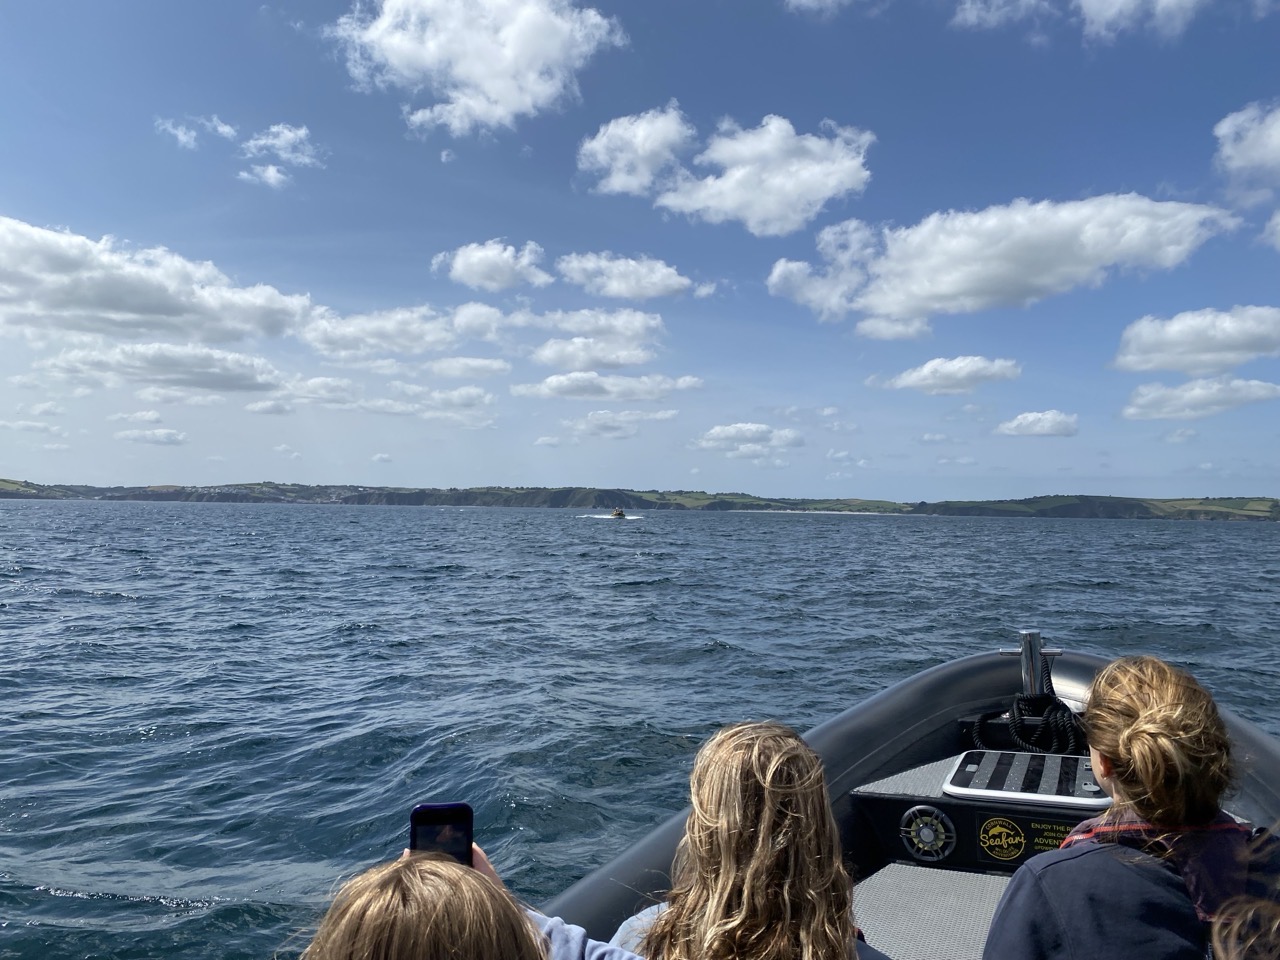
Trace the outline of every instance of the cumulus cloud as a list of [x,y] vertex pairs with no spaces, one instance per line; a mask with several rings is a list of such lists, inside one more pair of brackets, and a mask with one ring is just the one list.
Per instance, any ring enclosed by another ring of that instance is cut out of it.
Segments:
[[1221,377],[1210,379],[1196,379],[1176,387],[1170,387],[1158,383],[1142,385],[1136,388],[1123,412],[1124,417],[1130,419],[1198,419],[1221,413],[1242,405],[1280,397],[1280,385],[1262,381]]
[[432,271],[438,271],[447,267],[450,279],[475,289],[497,292],[525,283],[538,287],[553,283],[553,277],[536,266],[543,256],[543,250],[537,243],[529,241],[518,252],[513,246],[503,243],[501,239],[494,239],[481,243],[467,244],[454,251],[437,254],[432,261]]
[[251,158],[266,156],[274,157],[282,163],[297,166],[322,166],[318,149],[311,139],[308,127],[277,123],[246,140],[241,147],[244,156]]
[[1265,200],[1270,197],[1273,189],[1280,186],[1280,101],[1269,104],[1255,102],[1238,111],[1231,113],[1216,124],[1213,131],[1219,143],[1215,159],[1216,165],[1230,180],[1245,202]]
[[1263,240],[1280,252],[1280,209],[1273,214],[1264,230],[1263,236]]
[[657,206],[714,223],[738,220],[755,236],[779,236],[799,230],[820,213],[829,201],[863,191],[871,175],[865,164],[866,153],[875,138],[873,134],[826,120],[821,125],[825,135],[797,134],[792,124],[782,116],[768,115],[757,128],[746,130],[727,118],[705,148],[693,161],[696,166],[721,168],[721,173],[699,178],[682,169],[654,201]]
[[602,126],[596,135],[579,146],[578,169],[603,175],[596,188],[600,192],[645,195],[656,191],[654,205],[712,223],[739,221],[755,236],[774,236],[795,232],[814,218],[832,200],[861,192],[871,177],[864,158],[875,138],[871,133],[823,120],[821,135],[799,134],[787,118],[768,114],[755,129],[744,129],[727,117],[693,161],[693,166],[720,170],[700,178],[680,162],[679,155],[692,147],[697,134],[673,100],[664,109],[618,118]]
[[157,423],[161,422],[161,418],[158,412],[153,410],[147,410],[130,413],[117,413],[109,415],[106,419],[109,421],[121,421],[147,423]]
[[224,139],[233,140],[237,137],[238,132],[236,127],[221,120],[215,113],[208,117],[197,117],[196,121],[208,132],[212,133]]
[[593,371],[579,371],[570,373],[553,375],[536,384],[517,384],[510,387],[512,395],[545,399],[560,398],[617,401],[661,400],[674,391],[702,387],[702,380],[691,376],[675,378],[655,374],[635,377],[616,375],[602,375]]
[[597,253],[563,255],[556,263],[557,269],[565,279],[595,295],[614,298],[641,300],[683,292],[692,286],[692,281],[661,260],[643,257],[637,259],[614,256],[610,251]]
[[928,318],[934,315],[973,312],[994,307],[1021,306],[1082,286],[1099,286],[1112,271],[1124,269],[1173,269],[1214,235],[1237,227],[1239,220],[1226,211],[1212,206],[1149,199],[1133,193],[1062,202],[1021,200],[979,211],[949,211],[931,214],[913,227],[882,227],[877,235],[855,220],[827,229],[819,237],[819,249],[827,262],[821,270],[786,260],[777,261],[770,276],[770,290],[809,306],[828,319],[856,310],[865,316],[857,328],[863,335],[886,339],[918,336],[928,331]]
[[578,150],[578,170],[604,175],[594,187],[599,193],[646,195],[660,176],[678,167],[680,154],[689,149],[696,139],[696,129],[686,119],[673,99],[666,107],[615,119],[601,126],[596,135],[583,141]]
[[263,358],[213,349],[196,345],[142,344],[119,346],[105,350],[69,350],[37,363],[36,367],[49,377],[60,380],[91,385],[116,385],[126,382],[146,383],[178,389],[195,389],[211,391],[255,392],[278,389],[284,383],[281,374]]
[[853,0],[784,0],[784,5],[789,11],[807,13],[832,14],[840,8],[850,4]]
[[991,29],[1026,20],[1032,20],[1054,16],[1054,9],[1048,0],[960,0],[952,20],[953,25],[964,28],[979,29]]
[[0,428],[22,432],[41,433],[59,436],[66,436],[66,431],[61,427],[55,424],[50,424],[40,421],[24,421],[0,421]]
[[114,439],[130,442],[166,446],[181,445],[187,443],[188,439],[185,433],[169,429],[156,429],[152,430],[130,430],[115,432]]
[[55,402],[49,401],[39,403],[30,405],[28,409],[31,415],[35,416],[62,415],[65,411]]
[[146,403],[177,404],[200,407],[214,406],[224,403],[225,399],[219,395],[191,389],[184,389],[169,387],[153,387],[140,388],[134,394],[137,399]]
[[237,173],[237,179],[246,182],[260,184],[275,189],[282,189],[290,183],[292,179],[289,173],[277,165],[273,164],[251,166],[249,170],[242,170]]
[[155,128],[157,132],[172,135],[179,146],[185,149],[192,150],[196,149],[198,136],[196,131],[171,119],[157,118],[155,122]]
[[372,462],[381,463],[387,463],[392,462],[392,457],[385,453],[376,453],[371,458]]
[[495,402],[494,396],[478,386],[465,386],[450,390],[438,390],[402,382],[395,382],[391,386],[399,393],[411,399],[412,405],[408,410],[396,410],[389,407],[380,412],[410,412],[421,418],[450,420],[472,428],[487,426],[492,420],[490,412]]
[[137,250],[126,248],[108,235],[97,242],[69,232],[46,229],[0,216],[0,263],[4,263],[5,279],[0,288],[0,330],[19,329],[34,337],[56,330],[134,340],[158,336],[213,343],[234,341],[254,336],[280,336],[313,315],[314,308],[307,295],[287,295],[268,285],[238,286],[210,262],[190,261],[162,247]]
[[1280,355],[1280,307],[1237,306],[1227,311],[1208,309],[1181,313],[1166,321],[1148,315],[1129,325],[1123,332],[1114,365],[1125,370],[1174,370],[1194,375],[1217,374],[1258,357]]
[[290,459],[300,459],[302,454],[287,444],[280,444],[273,447],[274,451],[283,455]]
[[1038,28],[1042,24],[1070,17],[1081,24],[1086,40],[1112,43],[1121,33],[1151,31],[1167,41],[1178,37],[1201,10],[1210,6],[1210,0],[1074,0],[1070,4],[1048,0],[960,0],[952,23],[958,27],[993,29],[1028,20]]
[[963,356],[954,358],[935,358],[918,367],[909,369],[885,382],[886,387],[896,389],[909,388],[936,395],[969,393],[982,384],[995,381],[1015,379],[1020,376],[1021,369],[1015,361],[1007,359],[992,360],[977,356]]
[[736,424],[714,426],[694,442],[695,448],[720,452],[727,458],[748,460],[759,466],[786,466],[787,462],[778,455],[787,449],[804,445],[804,438],[798,431],[790,428],[774,428],[765,424],[750,422],[741,422]]
[[562,421],[576,437],[599,437],[607,439],[626,439],[637,435],[641,423],[648,421],[666,421],[675,417],[679,411],[669,410],[650,412],[629,410],[617,411],[602,410],[592,412],[582,419]]
[[576,337],[567,340],[553,339],[545,342],[533,352],[532,359],[540,364],[571,370],[585,370],[595,367],[617,367],[644,363],[652,359],[654,354],[652,350],[639,344],[584,337]]
[[1075,436],[1078,432],[1078,415],[1068,414],[1054,409],[1040,412],[1024,412],[1009,420],[999,424],[994,432],[1001,434],[1015,436]]
[[560,438],[553,436],[539,436],[534,442],[534,446],[541,446],[558,447],[560,444]]
[[250,413],[268,415],[287,415],[294,412],[294,408],[285,401],[277,399],[252,402],[245,405],[244,409]]
[[479,130],[514,127],[518,118],[534,116],[578,94],[576,75],[599,50],[626,43],[620,25],[593,9],[579,9],[568,0],[384,0],[372,10],[358,4],[328,30],[344,49],[349,73],[361,88],[395,87],[413,94],[426,89],[438,100],[433,106],[405,112],[409,127],[425,131],[444,126],[455,138]]
[[430,307],[423,305],[340,317],[328,311],[316,310],[300,332],[302,339],[323,354],[337,359],[352,360],[388,354],[414,355],[429,351],[443,350],[453,345],[456,339],[452,318],[440,315]]
[[499,359],[466,357],[449,357],[425,363],[425,369],[436,376],[453,379],[468,379],[505,374],[511,372],[511,364],[507,361]]

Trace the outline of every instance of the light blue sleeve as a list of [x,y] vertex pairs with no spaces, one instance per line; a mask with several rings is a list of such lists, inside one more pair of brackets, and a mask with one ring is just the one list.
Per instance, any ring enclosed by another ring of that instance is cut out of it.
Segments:
[[638,954],[641,941],[656,918],[667,906],[666,902],[660,902],[627,919],[622,923],[609,942],[614,945]]
[[583,928],[566,923],[559,918],[549,917],[532,910],[527,910],[529,917],[547,938],[549,946],[549,960],[641,960],[632,953],[620,947],[590,939]]

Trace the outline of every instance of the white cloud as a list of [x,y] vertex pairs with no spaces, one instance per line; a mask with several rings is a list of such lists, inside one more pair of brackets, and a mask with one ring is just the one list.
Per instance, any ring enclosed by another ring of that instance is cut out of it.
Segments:
[[155,123],[156,132],[166,133],[174,137],[180,147],[190,150],[197,149],[197,134],[195,130],[169,119],[156,118]]
[[185,433],[169,429],[156,429],[152,430],[129,430],[117,432],[113,435],[115,439],[130,442],[166,446],[181,445],[187,443],[188,439]]
[[637,259],[614,256],[611,252],[572,254],[560,257],[555,266],[564,278],[597,296],[641,300],[683,292],[692,286],[692,281],[661,260],[644,257]]
[[675,378],[655,374],[636,377],[616,375],[602,375],[593,371],[552,375],[538,384],[517,384],[510,388],[513,395],[547,399],[560,398],[617,401],[661,400],[675,390],[694,389],[702,386],[702,380],[691,376]]
[[1078,432],[1078,416],[1074,414],[1067,414],[1055,409],[1041,412],[1024,412],[1009,420],[999,424],[994,432],[1001,434],[1015,436],[1075,436]]
[[182,389],[238,391],[266,391],[280,388],[283,380],[281,374],[264,359],[195,345],[142,344],[119,346],[105,350],[69,350],[37,363],[36,367],[50,377],[75,383],[113,385],[128,381]]
[[478,130],[514,127],[517,118],[534,116],[577,94],[576,74],[599,49],[626,43],[620,25],[593,9],[579,9],[568,0],[382,0],[374,12],[358,4],[328,31],[344,46],[349,74],[363,87],[395,87],[414,93],[427,88],[438,101],[434,106],[405,112],[410,127],[427,130],[443,125],[456,137]]
[[0,428],[8,429],[20,432],[43,433],[58,436],[67,436],[65,429],[55,424],[50,424],[39,421],[27,421],[0,421]]
[[282,189],[292,181],[290,174],[277,165],[273,164],[251,166],[250,170],[243,170],[237,173],[237,179],[245,182],[262,184],[273,189]]
[[935,433],[925,433],[920,438],[920,443],[931,444],[942,443],[946,442],[950,439],[947,434]]
[[826,136],[797,135],[791,123],[783,117],[769,114],[755,129],[745,130],[726,118],[703,152],[694,158],[695,165],[720,168],[723,172],[699,179],[682,168],[654,201],[657,206],[715,223],[738,219],[755,236],[780,236],[800,229],[821,212],[829,201],[862,191],[871,177],[864,158],[875,137],[870,133],[824,120],[821,126]]
[[936,461],[939,465],[946,465],[953,464],[963,466],[973,465],[977,462],[975,458],[966,455],[957,457],[938,457]]
[[1263,238],[1265,242],[1272,246],[1278,251],[1280,251],[1280,209],[1273,214],[1264,230]]
[[216,394],[211,394],[197,390],[166,387],[146,387],[135,391],[135,397],[139,400],[146,403],[179,404],[201,407],[214,406],[224,403],[226,399]]
[[371,458],[372,462],[379,463],[387,463],[392,462],[392,457],[385,453],[376,453]]
[[1280,397],[1280,385],[1267,382],[1220,377],[1213,379],[1196,379],[1176,387],[1168,387],[1160,383],[1142,385],[1136,388],[1123,412],[1124,417],[1130,419],[1197,419],[1221,413],[1242,405]]
[[445,149],[440,152],[440,162],[443,164],[448,164],[453,162],[457,158],[453,150]]
[[1227,311],[1208,309],[1181,313],[1166,321],[1148,315],[1136,321],[1124,330],[1115,363],[1121,370],[1175,370],[1193,375],[1216,374],[1259,357],[1280,355],[1280,307],[1237,306]]
[[236,127],[223,121],[215,114],[208,117],[196,117],[196,121],[207,131],[225,139],[234,140],[238,133]]
[[826,459],[839,462],[849,461],[851,455],[849,450],[836,450],[833,448],[828,448],[826,455]]
[[830,14],[851,3],[853,0],[784,0],[784,6],[789,10],[795,12]]
[[61,415],[66,411],[54,401],[47,401],[31,405],[28,409],[29,413],[34,416]]
[[1019,200],[980,211],[946,211],[932,214],[913,227],[882,227],[874,239],[856,220],[822,231],[818,247],[828,263],[820,274],[808,265],[779,260],[770,277],[770,289],[815,309],[826,318],[857,310],[865,315],[857,331],[878,338],[913,337],[927,332],[930,316],[971,312],[1002,306],[1022,306],[1082,286],[1098,286],[1117,269],[1173,269],[1215,234],[1234,229],[1240,222],[1225,210],[1211,206],[1153,200],[1130,193],[1063,202]]
[[1165,38],[1178,37],[1200,9],[1209,5],[1209,0],[1073,0],[1084,22],[1084,33],[1087,38],[1112,41],[1120,32],[1149,28]]
[[436,272],[447,265],[449,278],[472,288],[495,292],[511,288],[523,282],[539,287],[552,283],[554,278],[537,266],[543,255],[543,250],[536,242],[528,241],[520,251],[498,239],[492,239],[483,243],[466,244],[454,251],[437,254],[432,261],[432,270]]
[[249,413],[268,415],[287,415],[294,412],[294,407],[282,400],[276,399],[253,402],[245,405],[244,409]]
[[1280,187],[1280,101],[1270,104],[1255,102],[1227,116],[1216,124],[1213,131],[1220,144],[1214,159],[1217,166],[1230,180],[1244,202],[1266,200],[1271,194],[1272,188]]
[[386,354],[415,354],[446,349],[455,342],[456,336],[451,318],[441,316],[427,305],[339,317],[328,311],[316,311],[301,331],[301,338],[326,356],[347,360],[351,360]]
[[55,452],[59,452],[66,451],[71,449],[70,445],[63,443],[47,443],[42,445],[42,449]]
[[468,379],[505,374],[511,372],[511,363],[500,359],[464,357],[452,357],[436,360],[425,364],[425,369],[436,376],[454,379]]
[[660,176],[678,167],[678,155],[688,149],[696,139],[696,130],[683,116],[676,101],[672,100],[666,107],[635,115],[620,117],[602,125],[596,135],[583,141],[578,150],[578,170],[604,175],[595,188],[600,193],[646,195]]
[[653,358],[654,352],[650,349],[638,344],[586,337],[575,337],[569,340],[555,339],[546,341],[533,352],[532,359],[537,363],[569,370],[586,370],[597,366],[615,367],[645,363]]
[[560,440],[558,437],[550,436],[539,436],[534,442],[534,446],[541,446],[558,447],[560,444]]
[[734,424],[714,426],[694,442],[695,448],[720,452],[727,458],[748,460],[759,466],[786,466],[787,462],[778,456],[781,451],[804,445],[804,438],[798,431],[790,428],[774,428],[765,424],[750,422],[742,422]]
[[67,232],[50,230],[0,216],[0,263],[4,263],[4,282],[0,290],[0,329],[21,329],[31,337],[57,331],[94,334],[124,339],[139,339],[158,336],[207,342],[226,342],[252,337],[282,335],[312,315],[314,309],[307,295],[286,295],[268,285],[238,286],[210,262],[190,261],[164,248],[126,249],[109,236],[97,241]]
[[130,413],[117,413],[109,415],[106,419],[109,421],[121,421],[147,423],[157,423],[161,422],[161,416],[157,411],[151,410],[147,410]]
[[398,413],[411,413],[423,419],[447,419],[472,428],[484,427],[492,422],[490,412],[495,402],[494,396],[478,386],[465,386],[450,390],[437,390],[402,382],[391,383],[392,388],[413,401],[411,408],[398,409],[389,400],[382,408],[366,403],[361,406],[371,412]]
[[1164,436],[1165,441],[1172,444],[1179,444],[1187,442],[1195,438],[1199,434],[1196,430],[1188,428],[1180,428],[1171,431]]
[[635,436],[639,431],[639,424],[648,421],[666,421],[675,417],[679,411],[669,410],[650,412],[627,410],[616,412],[605,410],[591,412],[584,418],[562,422],[578,437],[589,436],[611,439],[625,439]]
[[708,282],[695,286],[693,293],[694,297],[699,299],[708,297],[714,295],[717,289],[717,283],[713,282]]
[[283,389],[288,399],[302,403],[316,403],[332,407],[347,407],[356,404],[360,399],[360,390],[354,382],[345,378],[321,377],[304,378],[300,377],[288,382]]
[[274,451],[294,460],[301,458],[302,454],[287,444],[280,444],[273,447]]
[[283,123],[277,123],[248,139],[242,144],[241,151],[247,157],[273,156],[282,163],[297,166],[322,166],[317,147],[311,142],[309,129],[305,126],[294,126]]
[[963,356],[954,358],[935,358],[918,367],[909,369],[885,382],[886,387],[896,389],[910,388],[934,395],[970,393],[982,383],[1015,379],[1020,376],[1021,369],[1015,361],[1007,359],[992,360],[977,356]]
[[979,29],[992,29],[1025,20],[1053,16],[1055,11],[1048,0],[960,0],[951,24],[959,27]]

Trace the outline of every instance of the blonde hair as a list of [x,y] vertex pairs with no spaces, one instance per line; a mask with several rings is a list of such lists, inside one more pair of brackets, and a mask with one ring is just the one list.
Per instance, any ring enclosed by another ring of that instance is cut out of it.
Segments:
[[1191,675],[1156,658],[1143,656],[1121,658],[1104,667],[1093,680],[1083,716],[1090,746],[1112,763],[1116,816],[1127,806],[1144,819],[1161,827],[1202,826],[1212,821],[1233,778],[1229,737],[1212,697]]
[[419,854],[375,866],[348,881],[339,891],[320,924],[315,937],[301,955],[302,960],[458,960],[547,960],[542,938],[511,894],[478,872],[440,854]]
[[1214,922],[1212,932],[1212,944],[1213,956],[1222,960],[1275,960],[1280,957],[1280,903],[1267,898],[1244,898],[1227,903],[1222,917]]
[[699,749],[691,776],[692,809],[676,854],[668,909],[655,918],[639,949],[645,956],[661,960],[846,960],[853,955],[852,885],[842,862],[839,836],[830,807],[821,761],[793,730],[777,723],[750,723],[723,728]]

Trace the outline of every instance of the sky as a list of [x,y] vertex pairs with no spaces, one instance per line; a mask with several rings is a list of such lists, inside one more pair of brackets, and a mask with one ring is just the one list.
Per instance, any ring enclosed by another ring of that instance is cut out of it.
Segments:
[[1156,497],[1280,496],[1280,0],[282,0],[266,3],[66,2],[0,5],[0,477],[43,483],[212,485],[256,481],[415,487],[588,486],[917,501],[1081,493]]

